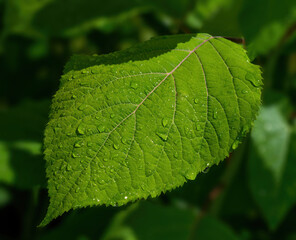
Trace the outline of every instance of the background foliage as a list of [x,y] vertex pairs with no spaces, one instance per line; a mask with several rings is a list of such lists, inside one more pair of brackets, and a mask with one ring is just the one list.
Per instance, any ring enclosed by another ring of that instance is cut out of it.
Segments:
[[[291,240],[296,239],[296,95],[296,2],[291,0],[239,0],[131,0],[125,1],[71,0],[0,0],[0,62],[1,81],[0,87],[0,216],[5,220],[0,226],[0,239],[125,239],[208,239],[278,239]],[[74,54],[101,54],[123,49],[157,35],[204,32],[211,34],[237,38],[244,37],[249,56],[262,67],[264,79],[263,106],[252,133],[244,142],[227,160],[179,188],[158,198],[118,208],[90,208],[73,211],[56,220],[46,228],[37,229],[36,227],[44,216],[48,203],[42,147],[43,131],[47,120],[51,97],[58,88],[60,75],[67,60]]]

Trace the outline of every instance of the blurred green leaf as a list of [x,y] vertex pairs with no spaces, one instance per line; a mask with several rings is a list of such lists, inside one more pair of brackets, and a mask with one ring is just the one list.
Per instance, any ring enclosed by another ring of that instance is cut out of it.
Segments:
[[[241,37],[242,35],[241,30],[238,23],[239,14],[242,6],[243,0],[226,0],[228,1],[223,1],[223,5],[219,6],[213,14],[206,20],[202,26],[201,31],[210,33],[210,34],[215,36],[236,37]],[[218,3],[218,0],[215,1]]]
[[[0,208],[4,207],[7,203],[8,204],[11,199],[11,196],[9,191],[4,187],[0,186]],[[1,165],[0,167],[1,169]]]
[[10,34],[21,34],[27,36],[38,36],[38,33],[34,29],[31,24],[34,16],[43,7],[52,0],[11,0],[5,1],[4,24],[4,29],[3,34],[7,35]]
[[45,100],[39,102],[27,101],[14,108],[0,111],[0,182],[13,185],[17,187],[27,189],[39,185],[45,185],[45,169],[41,148],[42,144],[43,132],[47,119],[49,108],[49,101]]
[[6,8],[4,22],[5,26],[4,35],[13,34],[22,34],[31,37],[66,36],[71,36],[84,33],[92,29],[103,29],[110,28],[110,23],[114,27],[118,26],[121,22],[130,17],[137,15],[141,12],[153,11],[167,14],[176,18],[182,18],[186,13],[190,4],[190,0],[165,0],[161,1],[155,0],[133,0],[121,1],[119,0],[106,2],[102,0],[40,0],[11,0],[6,2]]
[[105,230],[110,222],[113,216],[118,210],[114,208],[112,208],[100,207],[102,208],[84,209],[77,210],[68,215],[64,217],[62,222],[55,228],[40,232],[39,240],[60,240],[69,239],[73,240],[92,239],[100,239]]
[[296,20],[296,2],[289,0],[281,0],[280,2],[277,0],[246,0],[243,9],[240,16],[240,23],[248,48],[249,56],[253,59],[258,55],[262,55],[267,53],[271,49],[277,45],[289,28]]
[[222,11],[231,6],[233,2],[233,0],[201,0],[197,1],[193,1],[195,2],[195,6],[189,13],[186,20],[188,25],[194,29],[200,29],[203,25],[205,22],[209,21]]
[[236,235],[231,228],[221,221],[212,217],[208,216],[207,216],[203,218],[202,219],[198,225],[196,237],[195,239],[202,240],[218,240],[216,239],[223,240],[237,240],[239,239]]
[[282,177],[283,171],[285,164],[287,155],[289,136],[290,138],[290,130],[288,124],[277,105],[274,105],[266,107],[262,107],[259,114],[254,127],[252,131],[252,140],[257,152],[262,160],[266,168],[273,174],[274,180],[277,183],[279,183]]
[[261,111],[268,116],[259,116],[259,121],[256,122],[252,136],[253,141],[250,149],[249,164],[248,169],[249,183],[253,197],[259,206],[270,229],[275,230],[290,209],[296,202],[296,161],[296,137],[295,130],[291,135],[286,122],[274,106],[263,109],[265,110]]
[[115,229],[111,227],[104,240],[118,239],[127,240],[131,239],[144,240],[164,240],[168,239],[173,240],[188,239],[195,215],[190,209],[182,209],[171,206],[165,206],[145,201],[146,202],[141,202],[135,206],[131,206],[132,209],[124,213],[120,213],[120,222]]

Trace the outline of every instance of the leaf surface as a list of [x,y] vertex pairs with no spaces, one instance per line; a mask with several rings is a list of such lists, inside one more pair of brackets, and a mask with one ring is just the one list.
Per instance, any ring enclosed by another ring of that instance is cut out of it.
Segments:
[[60,87],[53,100],[50,119],[45,132],[45,156],[47,163],[47,172],[50,203],[47,215],[41,225],[45,225],[64,212],[74,208],[96,205],[122,205],[141,198],[155,197],[161,193],[183,185],[187,179],[194,180],[197,174],[213,164],[217,164],[227,156],[231,150],[235,149],[244,135],[248,132],[259,108],[262,81],[259,67],[251,64],[244,50],[238,45],[220,37],[214,37],[204,34],[186,35],[166,36],[153,39],[124,51],[101,56],[85,57],[76,56],[67,64]]

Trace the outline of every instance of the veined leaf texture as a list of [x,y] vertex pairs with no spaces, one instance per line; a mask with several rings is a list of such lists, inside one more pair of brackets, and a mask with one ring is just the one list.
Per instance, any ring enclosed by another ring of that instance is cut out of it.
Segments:
[[47,214],[41,225],[45,225],[58,216],[71,209],[96,205],[122,205],[142,198],[155,197],[162,193],[182,185],[188,180],[193,180],[198,173],[224,159],[235,148],[250,129],[259,109],[262,83],[260,68],[250,62],[243,47],[221,37],[215,37],[205,34],[181,35],[159,37],[135,46],[129,49],[101,56],[74,56],[66,66],[59,89],[53,99],[49,123],[46,128],[44,144],[50,202]]

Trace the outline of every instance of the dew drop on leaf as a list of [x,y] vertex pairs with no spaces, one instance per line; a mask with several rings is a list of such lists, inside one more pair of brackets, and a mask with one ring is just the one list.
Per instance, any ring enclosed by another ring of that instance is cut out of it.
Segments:
[[76,153],[72,153],[72,157],[75,158],[80,157],[80,155]]
[[124,145],[127,141],[126,138],[122,137],[121,140],[121,141]]
[[83,104],[79,106],[78,109],[79,110],[81,111],[85,109],[86,107],[87,106]]
[[114,149],[117,150],[119,149],[119,145],[115,144],[113,144]]
[[157,136],[158,136],[164,141],[166,141],[168,138],[167,134],[160,132],[156,132]]
[[131,82],[130,87],[134,89],[137,89],[138,85],[136,82]]
[[105,130],[105,126],[103,125],[99,125],[98,127],[98,131],[101,133]]
[[210,172],[209,171],[209,167],[207,167],[201,172],[206,173]]
[[76,142],[74,145],[75,148],[79,148],[83,146],[83,143],[81,142]]
[[185,177],[190,180],[194,180],[196,175],[195,172],[194,172],[190,170],[186,173]]
[[199,131],[202,129],[201,124],[198,122],[196,122],[196,130]]
[[194,100],[195,105],[196,104],[198,103],[198,99],[196,97]]
[[77,133],[81,135],[84,135],[85,133],[85,128],[83,126],[79,125],[77,128]]
[[235,140],[233,144],[232,145],[232,149],[234,150],[238,147],[239,143],[239,140]]
[[246,72],[245,79],[249,81],[254,85],[252,86],[258,87],[262,85],[261,81],[259,79],[255,79],[254,75],[248,72],[247,74]]
[[164,118],[163,117],[162,124],[165,128],[166,127],[168,123],[168,119]]

